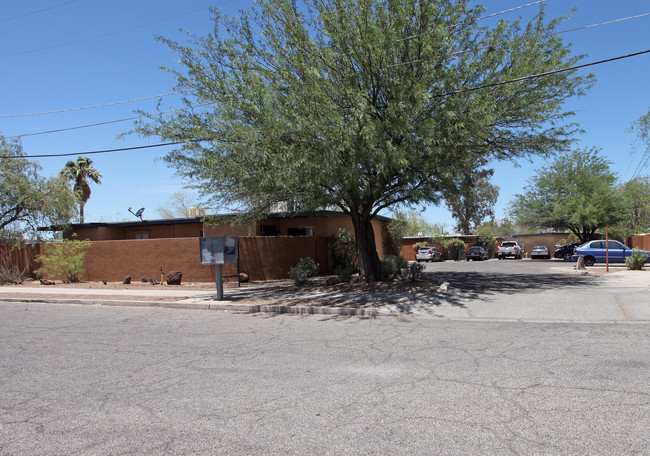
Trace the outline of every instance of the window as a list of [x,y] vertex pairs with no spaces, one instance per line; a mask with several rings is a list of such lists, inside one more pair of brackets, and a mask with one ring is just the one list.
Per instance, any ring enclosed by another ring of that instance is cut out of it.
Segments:
[[313,226],[307,226],[303,227],[292,227],[287,229],[287,235],[290,236],[314,236],[315,231]]
[[278,234],[277,226],[273,225],[261,225],[261,236],[274,236]]
[[134,239],[149,239],[149,233],[135,233],[134,235]]

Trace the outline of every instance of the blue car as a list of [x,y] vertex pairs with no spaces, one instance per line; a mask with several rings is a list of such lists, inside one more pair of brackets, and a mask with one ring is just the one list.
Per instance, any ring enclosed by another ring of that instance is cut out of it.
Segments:
[[[572,257],[573,261],[577,261],[580,256],[584,256],[584,262],[585,266],[591,266],[596,263],[605,263],[608,250],[609,263],[624,263],[626,258],[632,256],[634,250],[620,242],[612,240],[608,241],[602,240],[595,241],[589,241],[575,248],[574,253]],[[638,250],[638,252],[646,255],[646,262],[650,261],[650,252],[643,250]]]

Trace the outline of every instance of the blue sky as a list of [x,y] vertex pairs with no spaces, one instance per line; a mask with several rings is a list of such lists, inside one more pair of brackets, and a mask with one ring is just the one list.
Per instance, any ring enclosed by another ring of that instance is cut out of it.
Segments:
[[[122,104],[111,103],[172,92],[175,84],[173,77],[158,68],[162,65],[173,65],[177,57],[153,38],[158,35],[177,40],[183,40],[180,28],[200,37],[211,31],[209,7],[216,6],[228,15],[250,6],[251,0],[130,0],[33,0],[29,2],[4,2],[0,14],[0,49],[2,64],[0,75],[0,133],[6,137],[105,122],[132,117],[136,108],[153,112],[157,98]],[[576,111],[575,119],[585,131],[578,139],[578,147],[598,147],[612,163],[612,168],[625,181],[633,176],[645,150],[629,130],[631,123],[650,110],[650,53],[637,57],[587,68],[580,72],[595,74],[597,81],[585,97],[567,101],[567,108]],[[86,221],[116,221],[132,217],[127,209],[145,207],[144,219],[160,218],[155,209],[166,204],[174,192],[185,185],[160,159],[170,148],[162,147],[90,156],[103,176],[102,185],[92,185],[92,195],[86,207]],[[583,63],[605,59],[650,49],[650,16],[564,34],[563,38],[572,44],[573,53],[585,55]],[[132,120],[96,127],[22,137],[23,150],[28,155],[74,153],[138,146],[159,142],[130,135],[118,140],[118,134],[131,128]],[[559,28],[565,30],[650,12],[649,0],[547,0],[548,17],[564,15],[576,7],[578,11]],[[546,162],[538,160],[520,162],[517,168],[510,162],[493,164],[495,171],[493,182],[502,189],[495,209],[497,218],[505,217],[512,195],[522,192],[527,180]],[[450,230],[454,223],[446,208],[427,206],[422,214],[431,222],[445,224]],[[74,157],[37,158],[44,175],[52,176]],[[529,3],[533,0],[485,0],[489,14]],[[177,95],[162,99],[163,110],[181,106]],[[500,16],[507,19],[533,14],[535,6]],[[70,110],[77,107],[112,104],[98,109]],[[61,110],[66,112],[28,116],[15,115]]]

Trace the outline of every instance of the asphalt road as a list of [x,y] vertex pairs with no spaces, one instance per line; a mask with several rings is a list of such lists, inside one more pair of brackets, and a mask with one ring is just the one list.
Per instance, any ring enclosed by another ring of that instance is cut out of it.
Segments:
[[650,338],[646,324],[587,324],[435,320],[424,318],[380,318],[231,314],[205,311],[4,303],[0,307],[0,455],[133,454],[305,455],[500,454],[650,454]]

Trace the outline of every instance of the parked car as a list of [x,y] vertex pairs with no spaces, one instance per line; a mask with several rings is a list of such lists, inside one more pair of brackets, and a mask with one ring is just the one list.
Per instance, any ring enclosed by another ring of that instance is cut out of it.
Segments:
[[539,258],[550,259],[551,257],[550,252],[547,246],[543,245],[539,246],[535,246],[532,248],[531,255],[531,259]]
[[522,259],[522,250],[520,246],[514,241],[503,241],[501,245],[497,247],[497,258],[500,260],[507,257],[511,256],[517,259]]
[[[572,258],[576,262],[580,256],[584,256],[584,260],[585,266],[591,266],[596,263],[605,263],[608,255],[609,262],[614,263],[622,263],[626,260],[624,259],[633,255],[633,249],[625,245],[618,241],[612,240],[609,241],[601,240],[587,242],[575,248]],[[640,250],[638,251],[646,256],[646,262],[650,261],[650,251]]]
[[471,246],[465,253],[465,258],[468,262],[470,259],[475,260],[487,260],[489,257],[487,250],[480,246]]
[[416,262],[425,261],[442,261],[442,256],[441,252],[434,247],[430,246],[420,247],[416,255]]
[[562,259],[567,262],[572,261],[572,257],[574,253],[574,249],[579,246],[583,244],[582,242],[573,243],[564,245],[556,245],[554,252],[554,258]]

